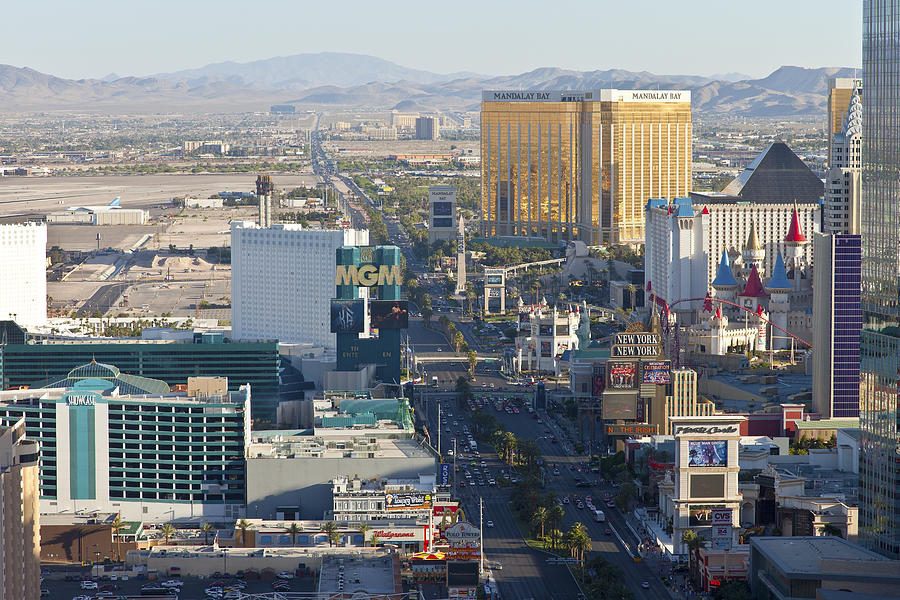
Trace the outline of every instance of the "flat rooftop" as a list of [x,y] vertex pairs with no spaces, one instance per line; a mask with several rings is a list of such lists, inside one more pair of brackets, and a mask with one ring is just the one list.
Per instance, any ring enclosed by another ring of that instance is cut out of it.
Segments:
[[342,558],[329,556],[323,557],[319,581],[318,594],[331,594],[342,593],[349,597],[358,592],[362,594],[394,594],[398,586],[395,580],[395,568],[393,556],[389,555],[375,558],[365,558],[353,556]]
[[824,560],[870,561],[874,564],[883,563],[885,567],[891,565],[893,561],[836,536],[804,536],[800,537],[751,537],[751,546],[757,549],[772,562],[776,563],[781,570],[789,576],[824,575],[819,561]]

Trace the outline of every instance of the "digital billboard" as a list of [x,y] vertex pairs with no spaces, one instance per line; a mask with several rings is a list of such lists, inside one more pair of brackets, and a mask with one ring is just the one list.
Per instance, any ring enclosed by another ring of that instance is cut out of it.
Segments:
[[486,285],[503,285],[503,276],[499,274],[495,275],[487,275],[485,280]]
[[566,324],[565,325],[561,325],[557,326],[557,332],[556,332],[558,336],[565,336],[569,335],[569,326],[570,325]]
[[552,357],[552,343],[548,341],[541,341],[541,357]]
[[394,329],[403,329],[408,328],[408,302],[396,300],[379,300],[375,301],[370,301],[370,323],[371,327],[381,330]]
[[553,335],[553,326],[549,324],[540,324],[539,327],[539,336],[549,337]]
[[704,440],[688,440],[688,447],[689,467],[720,467],[727,466],[727,441],[723,440],[708,441]]
[[611,392],[608,390],[603,393],[601,404],[601,411],[603,420],[635,420],[636,416],[636,410],[637,392]]
[[703,475],[692,474],[689,479],[689,493],[691,498],[721,498],[725,496],[725,476],[722,474],[701,474]]
[[399,492],[395,493],[390,493],[385,495],[386,507],[388,511],[397,510],[424,509],[431,508],[432,504],[432,498],[431,494],[420,492]]
[[452,214],[453,202],[433,202],[433,214],[436,216],[451,216]]
[[453,228],[453,223],[452,218],[444,217],[435,217],[432,221],[432,228]]
[[607,362],[608,385],[612,389],[634,389],[636,382],[636,369],[637,363],[633,362]]
[[336,299],[332,299],[331,304],[331,333],[360,333],[364,330],[365,302],[363,299],[342,300]]
[[519,329],[522,330],[530,328],[530,313],[524,312],[519,313],[518,319],[519,325]]
[[647,384],[667,384],[671,382],[670,369],[670,361],[650,361],[642,363],[642,383]]

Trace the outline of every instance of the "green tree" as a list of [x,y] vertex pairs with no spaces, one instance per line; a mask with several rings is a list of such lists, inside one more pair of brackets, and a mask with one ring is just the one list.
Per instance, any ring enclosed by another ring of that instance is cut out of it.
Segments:
[[120,535],[121,530],[125,527],[125,523],[121,519],[121,515],[117,514],[110,526],[115,538],[116,544],[116,555],[117,561],[121,560],[120,547],[121,538]]
[[291,543],[292,547],[296,545],[296,536],[302,532],[302,528],[295,522],[290,524],[290,526],[286,528],[286,532],[291,536]]
[[339,542],[341,535],[338,529],[337,524],[333,521],[327,521],[323,527],[323,531],[326,533],[329,544],[330,547]]
[[377,546],[377,545],[381,543],[381,539],[373,533],[373,535],[369,538],[369,542],[373,548]]
[[160,531],[163,535],[165,540],[165,545],[169,545],[170,537],[174,535],[176,531],[175,527],[171,523],[166,523],[161,527]]
[[209,534],[215,530],[214,526],[209,523],[203,523],[200,528],[200,530],[204,535],[204,545],[208,545],[208,540]]
[[695,578],[695,565],[696,551],[705,546],[703,539],[693,530],[688,530],[683,531],[681,541],[687,547],[689,554],[689,567],[692,580]]
[[473,376],[475,375],[475,371],[477,364],[478,360],[476,352],[472,350],[468,350],[467,357],[470,370]]
[[367,538],[367,534],[370,529],[369,525],[365,523],[361,523],[358,527],[358,531],[359,531],[363,538],[363,546],[365,546],[365,543]]
[[237,526],[241,533],[241,539],[242,547],[247,547],[247,531],[253,528],[255,526],[244,518],[243,518],[238,521]]
[[750,588],[746,581],[732,580],[723,583],[714,590],[713,595],[713,600],[750,600],[754,597]]
[[838,537],[843,538],[843,534],[840,528],[831,523],[827,523],[822,527],[820,531],[823,536],[834,536]]
[[546,508],[542,506],[536,506],[533,512],[531,522],[533,530],[541,532],[539,536],[542,540],[544,537],[544,529],[547,522],[548,512]]

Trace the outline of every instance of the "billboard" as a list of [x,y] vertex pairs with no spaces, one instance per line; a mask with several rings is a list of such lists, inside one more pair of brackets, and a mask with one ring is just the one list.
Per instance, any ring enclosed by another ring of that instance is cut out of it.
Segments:
[[633,362],[607,362],[608,387],[612,389],[631,389],[635,388],[636,382],[636,371],[637,363]]
[[444,201],[442,202],[433,202],[433,215],[438,216],[452,216],[453,203]]
[[365,310],[365,301],[362,299],[345,300],[331,299],[331,333],[360,333],[364,330]]
[[602,418],[606,420],[635,420],[636,414],[636,406],[637,396],[636,392],[615,392],[605,391],[602,396],[601,407]]
[[448,217],[435,217],[432,221],[432,228],[453,228],[453,222],[452,218]]
[[394,329],[404,329],[408,328],[408,302],[397,300],[377,300],[370,302],[370,323],[371,327],[381,330]]
[[526,328],[530,328],[530,313],[526,312],[521,312],[523,313],[519,313],[518,320],[520,330],[525,330]]
[[386,494],[385,497],[387,510],[402,510],[425,509],[430,508],[432,504],[432,498],[431,494],[423,492],[398,492]]
[[708,441],[702,440],[689,440],[688,445],[689,467],[722,467],[727,466],[727,441],[723,440]]
[[539,336],[548,337],[553,335],[553,326],[550,324],[540,324],[539,327]]
[[485,285],[503,285],[503,276],[498,274],[496,275],[487,275],[485,281]]
[[450,485],[450,469],[451,465],[448,463],[441,463],[439,466],[439,485],[444,486]]
[[552,343],[549,341],[541,341],[541,357],[552,357]]
[[570,325],[566,324],[565,325],[561,325],[557,326],[557,330],[556,334],[559,336],[565,336],[569,335],[569,326]]
[[670,369],[670,361],[649,361],[642,363],[642,383],[647,384],[668,384],[671,382]]
[[608,436],[642,437],[652,435],[658,434],[658,427],[654,424],[628,424],[626,425],[606,425],[606,432]]

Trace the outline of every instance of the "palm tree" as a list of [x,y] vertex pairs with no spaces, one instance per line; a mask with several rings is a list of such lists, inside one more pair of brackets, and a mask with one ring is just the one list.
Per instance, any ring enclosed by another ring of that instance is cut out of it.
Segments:
[[683,531],[681,541],[687,548],[689,552],[689,567],[692,580],[694,579],[694,564],[695,552],[699,549],[704,547],[704,540],[693,530],[688,529],[688,530]]
[[374,534],[370,537],[369,541],[374,549],[381,541],[379,537]]
[[204,545],[208,545],[208,537],[211,532],[215,529],[210,523],[203,523],[200,528],[200,530],[204,535]]
[[367,523],[362,523],[358,526],[358,530],[361,535],[362,535],[363,539],[363,546],[365,546],[367,534],[370,529],[370,528]]
[[237,522],[237,527],[241,532],[241,542],[243,547],[247,547],[247,531],[253,528],[254,525],[245,519],[243,518]]
[[302,528],[298,524],[294,522],[290,526],[286,528],[286,532],[291,535],[291,543],[293,547],[296,543],[296,535],[302,532]]
[[160,531],[163,535],[165,539],[165,545],[169,545],[169,540],[171,536],[175,534],[176,530],[174,526],[170,523],[166,523],[161,527]]
[[544,506],[537,506],[532,515],[532,524],[534,528],[540,528],[540,538],[544,538],[544,529],[546,522],[547,524],[548,512]]
[[584,579],[584,554],[591,549],[592,541],[584,525],[580,522],[576,522],[569,530],[570,548],[572,552],[572,557],[577,560],[581,567],[582,575],[582,582]]
[[337,526],[334,521],[327,521],[323,527],[323,531],[326,533],[330,547],[331,547],[340,540],[340,534]]
[[556,504],[548,511],[547,518],[547,524],[551,529],[556,527],[561,521],[564,515],[564,510],[561,505]]
[[121,530],[125,527],[125,523],[121,520],[121,516],[119,513],[115,518],[110,527],[115,537],[116,545],[116,552],[117,560],[120,560],[120,544],[121,540],[120,535]]
[[507,464],[512,465],[514,460],[518,442],[516,436],[511,432],[505,432],[503,435],[505,443],[506,459]]
[[840,528],[833,524],[829,523],[823,526],[820,531],[822,536],[826,536],[828,535],[843,538],[843,534]]
[[548,532],[548,536],[550,540],[551,545],[551,549],[556,549],[558,548],[563,537],[563,533],[559,529],[555,528],[551,528]]

